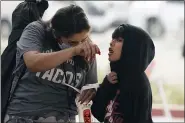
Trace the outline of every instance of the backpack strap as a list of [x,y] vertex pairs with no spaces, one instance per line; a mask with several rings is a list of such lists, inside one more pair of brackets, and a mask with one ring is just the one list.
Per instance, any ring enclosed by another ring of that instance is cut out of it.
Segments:
[[15,90],[17,86],[18,82],[23,76],[25,73],[26,69],[26,65],[25,64],[21,62],[20,65],[17,65],[21,67],[17,67],[13,73],[12,84],[10,92],[9,101],[10,101]]

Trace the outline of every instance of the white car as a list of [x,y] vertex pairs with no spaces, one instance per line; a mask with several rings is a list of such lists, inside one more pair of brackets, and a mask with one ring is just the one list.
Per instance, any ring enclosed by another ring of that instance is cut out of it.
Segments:
[[113,26],[117,26],[127,21],[127,12],[129,5],[130,2],[128,1],[76,1],[75,3],[83,8],[89,19],[90,24],[92,27],[92,32],[101,32],[101,33],[106,31]]
[[148,31],[151,36],[156,37],[164,36],[165,32],[172,31],[177,31],[181,28],[179,27],[184,27],[184,1],[135,1],[130,5],[128,17],[128,22],[131,24],[142,27],[143,28]]
[[[102,18],[102,14],[103,16],[105,11],[101,8],[103,7],[100,7],[100,4],[94,4],[94,2],[90,1],[85,1],[87,2],[81,1],[70,2],[58,1],[49,1],[49,7],[45,12],[44,17],[43,15],[43,20],[47,20],[51,19],[53,15],[54,15],[57,10],[63,7],[67,6],[71,4],[75,4],[78,5],[83,8],[86,14],[89,19],[91,26],[92,24],[93,29],[93,31],[95,27],[96,31],[98,30],[102,31],[102,28],[103,30],[105,26],[102,24],[106,24],[105,22],[101,23],[99,23],[95,22],[98,21],[102,22],[100,18],[101,16]],[[96,23],[94,26],[94,22]],[[101,1],[100,3],[102,3]]]
[[83,8],[89,20],[90,24],[92,28],[92,32],[102,32],[107,31],[110,27],[115,26],[117,26],[127,21],[128,11],[129,6],[131,2],[127,1],[75,1],[71,2],[57,1],[49,1],[49,7],[46,11],[43,17],[44,20],[47,20],[51,18],[55,13],[58,9],[71,4],[75,4],[78,5]]

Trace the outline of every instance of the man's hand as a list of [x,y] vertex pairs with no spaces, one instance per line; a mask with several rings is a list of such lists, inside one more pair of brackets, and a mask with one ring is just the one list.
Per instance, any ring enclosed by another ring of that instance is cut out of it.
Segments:
[[96,91],[93,87],[92,89],[88,89],[83,91],[80,95],[79,101],[80,103],[80,100],[82,105],[85,101],[87,105],[93,98],[96,94]]
[[75,49],[75,55],[85,56],[83,57],[88,61],[92,61],[94,59],[96,54],[99,54],[100,56],[100,51],[99,47],[95,44],[93,44],[93,43],[89,41],[86,41],[74,47]]

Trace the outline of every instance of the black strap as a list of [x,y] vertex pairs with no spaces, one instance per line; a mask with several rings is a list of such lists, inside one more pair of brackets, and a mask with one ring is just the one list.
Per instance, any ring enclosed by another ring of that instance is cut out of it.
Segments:
[[[16,74],[16,72],[14,78],[13,77],[12,87],[11,87],[9,101],[10,101],[15,90],[18,84],[18,82],[23,76],[25,74],[26,68],[25,64],[23,64],[22,69],[19,69],[19,73]],[[18,71],[17,70],[17,72],[18,72]]]

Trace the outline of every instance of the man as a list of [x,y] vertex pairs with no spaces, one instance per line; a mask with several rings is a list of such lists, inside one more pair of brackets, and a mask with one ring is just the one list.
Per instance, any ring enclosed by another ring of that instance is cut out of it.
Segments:
[[[19,71],[20,67],[24,65],[27,67],[25,72],[19,81],[9,104],[5,121],[5,123],[9,121],[18,123],[21,121],[30,122],[28,121],[49,122],[75,122],[75,117],[77,114],[77,108],[75,102],[77,92],[68,86],[72,86],[80,90],[84,85],[97,83],[97,72],[95,55],[99,53],[99,49],[96,45],[89,41],[89,36],[90,26],[87,18],[82,8],[74,5],[71,5],[66,7],[59,9],[55,14],[50,21],[46,22],[41,20],[33,22],[26,27],[20,39],[17,43],[17,52],[16,59],[17,69],[14,71]],[[88,89],[82,93],[80,101],[84,102],[88,102],[92,99],[95,94],[95,89]]]

